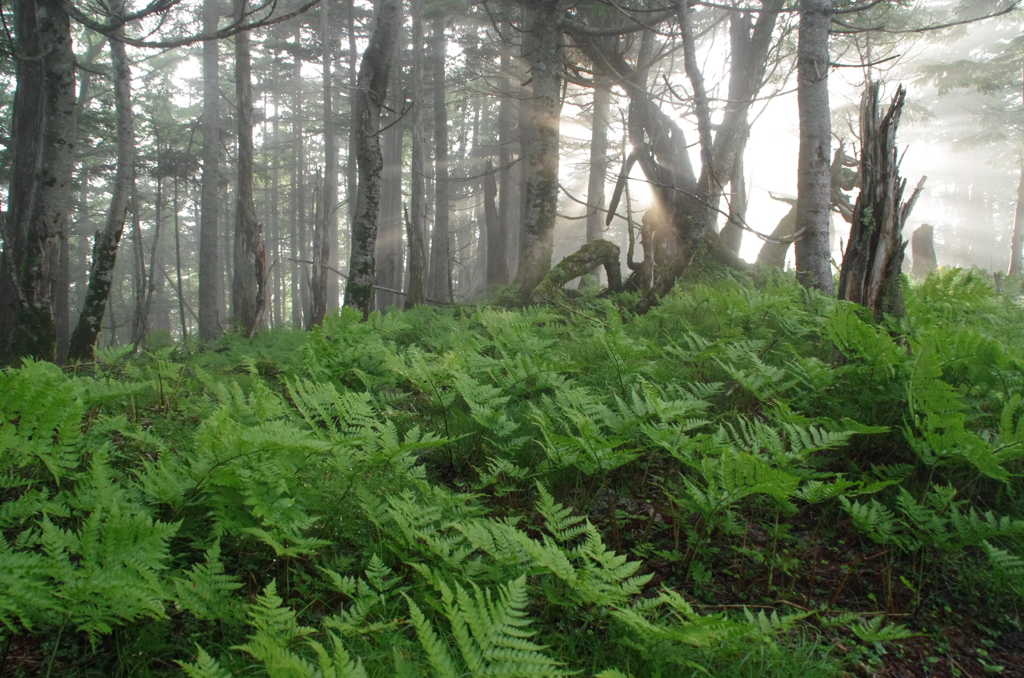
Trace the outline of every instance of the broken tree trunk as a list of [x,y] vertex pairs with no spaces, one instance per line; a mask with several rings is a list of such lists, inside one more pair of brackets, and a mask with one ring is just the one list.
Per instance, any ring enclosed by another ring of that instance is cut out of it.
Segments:
[[539,303],[551,296],[569,281],[587,274],[599,266],[604,266],[608,279],[608,290],[613,292],[620,291],[622,287],[620,264],[620,247],[606,240],[598,239],[585,244],[576,252],[566,257],[549,271],[532,292],[533,303]]
[[899,177],[899,160],[895,144],[895,139],[900,116],[905,99],[905,90],[900,86],[884,116],[879,111],[879,83],[871,83],[865,92],[861,108],[861,137],[862,151],[860,167],[861,191],[855,206],[850,236],[840,273],[839,298],[856,302],[872,310],[877,319],[886,314],[900,316],[904,313],[901,286],[899,280],[906,244],[902,237],[903,225],[923,186],[923,177],[907,202],[901,202],[906,182]]
[[914,279],[922,279],[937,268],[937,259],[934,247],[934,227],[929,224],[923,224],[913,232],[911,237],[912,265],[910,276]]

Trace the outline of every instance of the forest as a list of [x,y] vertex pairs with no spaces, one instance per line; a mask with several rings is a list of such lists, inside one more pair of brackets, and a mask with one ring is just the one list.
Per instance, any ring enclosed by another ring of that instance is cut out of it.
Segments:
[[0,0],[0,676],[596,676],[1024,676],[1024,483],[1024,168],[1020,0],[201,0]]

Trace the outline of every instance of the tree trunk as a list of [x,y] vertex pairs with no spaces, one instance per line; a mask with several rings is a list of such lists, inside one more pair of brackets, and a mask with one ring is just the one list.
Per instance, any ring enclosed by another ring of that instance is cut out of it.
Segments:
[[136,155],[134,126],[131,107],[131,73],[123,42],[110,40],[111,65],[114,82],[115,113],[117,128],[117,163],[107,219],[103,231],[96,233],[86,295],[77,325],[70,339],[68,359],[72,361],[91,360],[96,342],[102,327],[103,319],[108,303],[119,244],[122,235],[135,180],[134,164]]
[[[377,283],[379,287],[376,292],[375,307],[381,310],[401,303],[400,295],[388,290],[401,290],[403,282],[403,244],[402,187],[405,126],[402,119],[397,119],[381,134],[383,147],[382,151],[384,164],[382,178],[380,222],[376,256]],[[391,110],[399,112],[404,108],[402,87],[400,81],[390,88],[389,101]],[[402,56],[402,39],[396,42],[396,59]],[[395,75],[400,75],[402,71],[398,68]]]
[[131,318],[131,328],[129,338],[129,343],[135,346],[136,350],[141,349],[147,331],[148,319],[145,307],[147,289],[144,240],[141,229],[141,223],[138,197],[136,187],[133,185],[129,208],[131,216],[133,276],[132,281],[134,300],[134,308]]
[[[357,154],[359,131],[356,125],[358,100],[358,62],[357,39],[355,16],[356,0],[348,0],[347,23],[346,30],[348,37],[348,59],[349,93],[348,102],[350,110],[350,117],[348,147],[346,162],[346,197],[350,231],[354,226],[356,218],[356,198],[358,191],[358,165]],[[351,242],[349,255],[351,259]]]
[[733,169],[733,173],[730,182],[729,214],[728,219],[720,234],[720,238],[723,246],[732,253],[738,255],[742,246],[743,226],[746,221],[747,199],[743,158],[739,157]]
[[801,235],[795,246],[797,277],[805,287],[817,289],[826,295],[832,295],[834,289],[830,259],[829,240],[831,125],[828,85],[829,55],[829,32],[831,0],[800,0],[800,19],[798,57],[798,101],[800,128],[800,140],[798,170],[798,195],[795,228]]
[[[56,361],[61,364],[66,360],[71,329],[71,306],[70,301],[71,269],[69,239],[75,232],[86,233],[80,229],[72,228],[69,223],[61,239],[58,271],[53,290],[54,312],[57,335],[57,350]],[[92,73],[82,70],[72,126],[68,136],[77,143],[77,132],[82,112],[90,101]],[[83,65],[92,66],[100,55],[107,38],[101,38],[94,41],[90,40],[86,54],[81,61]],[[80,197],[84,202],[88,189],[88,182],[85,176],[84,163],[79,162]]]
[[346,287],[345,305],[359,309],[367,318],[372,302],[375,277],[375,250],[379,210],[380,186],[383,161],[380,145],[380,117],[383,103],[386,99],[389,75],[400,22],[400,0],[381,0],[374,29],[361,62],[355,96],[356,157],[358,165],[358,185],[352,233],[348,283]]
[[1018,185],[1014,224],[1011,239],[1011,256],[1008,275],[1017,275],[1024,272],[1024,240],[1024,163],[1022,163]]
[[[265,306],[266,265],[262,231],[255,208],[253,193],[252,88],[251,84],[249,31],[242,31],[235,36],[235,78],[237,109],[236,113],[238,145],[233,279],[232,284],[232,308],[236,330],[250,339],[260,323]],[[236,0],[236,16],[240,21],[245,16],[247,0]]]
[[[329,1],[320,2],[321,24],[323,106],[324,144],[325,163],[323,192],[321,194],[321,219],[326,226],[326,231],[321,244],[316,236],[314,248],[326,245],[328,249],[325,263],[326,281],[326,311],[338,308],[340,296],[340,281],[338,275],[328,271],[329,267],[339,271],[339,229],[337,215],[338,193],[338,152],[335,137],[333,107],[333,93],[334,89],[331,79],[332,49],[333,41],[330,31]],[[322,315],[315,324],[322,322]]]
[[137,243],[136,267],[140,276],[140,282],[137,286],[136,306],[133,318],[132,334],[130,342],[138,349],[145,346],[146,337],[151,331],[151,312],[156,283],[158,279],[155,274],[158,265],[157,258],[159,240],[162,228],[162,180],[158,176],[156,189],[154,226],[148,271],[145,262],[144,242],[141,234],[140,211],[137,190],[133,190],[132,200],[133,226],[133,234]]
[[863,97],[861,112],[861,137],[862,153],[860,171],[862,188],[854,209],[850,238],[843,260],[839,286],[839,298],[856,302],[872,310],[877,319],[884,314],[903,315],[902,293],[899,279],[906,243],[902,238],[903,225],[923,186],[923,178],[906,203],[901,203],[906,181],[900,180],[895,139],[906,90],[899,87],[886,113],[882,116],[879,111],[879,83],[870,83]]
[[[202,54],[203,96],[202,129],[203,143],[203,164],[201,184],[201,214],[199,228],[199,291],[199,337],[207,342],[215,338],[221,333],[220,316],[222,305],[221,267],[219,253],[219,233],[220,139],[219,74],[218,41],[210,40],[203,43]],[[207,34],[216,31],[219,19],[218,0],[203,0],[203,29]]]
[[180,239],[179,208],[179,178],[174,177],[173,195],[175,251],[175,263],[176,275],[175,284],[178,300],[179,319],[182,338],[183,342],[188,336],[187,323],[185,313],[185,303],[182,280],[182,264]]
[[306,329],[311,329],[322,324],[329,302],[328,268],[329,254],[329,225],[327,221],[326,214],[329,209],[323,197],[327,192],[326,188],[318,183],[314,188],[312,259],[312,272],[310,288],[311,296],[310,312]]
[[[513,155],[515,151],[517,130],[515,124],[517,119],[516,102],[512,92],[512,71],[513,67],[512,52],[513,44],[501,44],[500,70],[500,98],[498,104],[498,173],[498,211],[499,229],[503,236],[502,249],[504,253],[504,264],[499,270],[504,271],[503,278],[499,279],[489,271],[489,282],[500,285],[507,284],[510,279],[510,272],[516,263],[511,260],[511,255],[518,251],[518,235],[513,233],[513,224],[518,224],[518,207],[521,201],[513,171]],[[504,0],[501,5],[504,16],[503,31],[506,36],[511,36],[512,26],[510,14],[512,9],[510,0]]]
[[410,185],[410,210],[405,216],[409,254],[407,292],[405,307],[410,308],[426,302],[426,281],[427,265],[426,238],[425,153],[425,117],[423,80],[424,76],[424,44],[421,5],[423,0],[410,0],[412,19],[412,68],[411,72],[413,104],[412,115],[412,135]]
[[524,119],[526,126],[522,155],[526,168],[525,204],[522,219],[523,246],[516,279],[524,295],[530,295],[551,268],[554,230],[557,214],[559,154],[559,128],[561,109],[562,36],[559,24],[562,9],[561,2],[537,2],[533,7],[528,51],[526,56],[531,68],[532,91],[528,104],[528,112]]
[[506,284],[508,279],[505,234],[497,204],[497,197],[498,191],[495,176],[495,172],[492,162],[488,159],[486,165],[483,181],[484,187],[484,203],[487,247],[486,256],[487,263],[486,268],[487,273],[486,282],[487,286]]
[[304,274],[306,270],[299,260],[306,261],[304,233],[305,211],[305,161],[302,118],[303,90],[303,81],[301,72],[302,62],[299,56],[301,49],[301,27],[297,27],[295,33],[295,61],[293,71],[294,100],[293,105],[293,143],[294,169],[291,194],[291,199],[293,207],[290,239],[291,243],[292,275],[291,285],[292,299],[292,322],[295,327],[304,327],[310,304]]
[[12,117],[12,161],[7,218],[3,231],[4,251],[0,263],[0,350],[5,362],[13,363],[22,357],[55,360],[57,336],[54,319],[52,291],[59,264],[60,244],[64,235],[70,202],[75,102],[74,57],[71,48],[70,22],[62,4],[55,0],[17,0],[15,26],[18,51],[26,56],[17,63],[17,86]]
[[595,79],[592,120],[592,134],[590,154],[587,200],[586,241],[591,242],[600,239],[604,236],[605,222],[605,187],[608,164],[608,133],[611,93],[608,78],[602,73],[596,72]]
[[280,176],[281,154],[280,115],[280,101],[275,91],[273,99],[275,113],[272,123],[272,138],[273,144],[271,178],[268,203],[269,215],[268,221],[272,240],[272,256],[273,278],[271,286],[273,297],[273,306],[272,323],[274,327],[283,325],[283,273],[284,268],[280,218]]
[[451,255],[449,245],[449,208],[448,122],[445,98],[445,77],[446,45],[444,31],[444,17],[438,16],[433,23],[432,48],[430,52],[432,61],[433,83],[434,158],[434,177],[435,203],[433,227],[431,233],[430,258],[426,294],[429,299],[446,303],[451,301],[452,296]]
[[[775,198],[790,205],[790,209],[779,222],[762,247],[757,258],[757,263],[774,268],[780,271],[784,269],[788,249],[797,238],[796,219],[796,210],[797,200],[781,198]],[[845,154],[843,146],[841,145],[834,153],[830,171],[830,208],[839,213],[848,223],[852,221],[853,207],[844,191],[854,189],[858,180],[858,175],[849,169],[852,159]]]
[[701,170],[698,178],[688,158],[688,144],[679,125],[662,112],[647,90],[646,69],[653,40],[651,33],[643,33],[636,67],[630,66],[622,56],[593,37],[573,34],[574,41],[594,62],[603,64],[613,71],[630,96],[628,130],[633,150],[626,160],[609,207],[609,221],[619,197],[623,194],[632,164],[638,161],[647,179],[654,187],[655,205],[643,219],[653,253],[654,271],[648,288],[639,306],[640,312],[648,309],[672,288],[676,279],[686,271],[699,247],[708,239],[718,237],[713,231],[723,186],[730,182],[748,134],[748,113],[763,83],[774,28],[784,0],[764,0],[757,20],[752,27],[747,22],[740,27],[750,35],[741,54],[733,54],[729,101],[712,140],[709,104],[696,58],[690,8],[687,3],[677,3],[676,8],[683,37],[686,74],[693,88],[701,150]]

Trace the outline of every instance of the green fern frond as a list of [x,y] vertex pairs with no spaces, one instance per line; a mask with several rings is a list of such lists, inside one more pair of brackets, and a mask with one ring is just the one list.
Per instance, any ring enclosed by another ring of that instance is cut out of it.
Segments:
[[202,647],[198,647],[198,655],[195,663],[190,663],[178,661],[178,665],[182,668],[188,678],[232,678],[231,673],[221,667],[218,662],[207,653]]
[[1024,559],[1003,549],[1001,549],[993,545],[986,540],[981,540],[982,549],[988,558],[994,569],[1007,575],[1016,580],[1020,580],[1024,579]]
[[205,553],[205,562],[195,564],[185,574],[185,578],[173,578],[176,595],[177,604],[200,619],[225,622],[230,622],[239,616],[238,606],[232,593],[242,586],[234,576],[226,574],[221,558],[220,540],[216,541]]
[[[450,587],[440,580],[434,582],[441,593],[444,612],[469,676],[504,676],[508,678],[543,676],[566,676],[574,674],[563,669],[560,663],[544,654],[544,647],[529,640],[536,633],[530,629],[531,622],[524,611],[529,601],[526,576],[521,577],[498,588],[497,595],[474,584],[471,592],[456,584]],[[428,634],[420,636],[429,657],[437,652],[427,646],[433,642]],[[440,664],[450,670],[442,657]],[[419,625],[414,619],[414,623],[419,633]],[[431,664],[437,666],[432,658]]]
[[565,543],[570,542],[586,532],[586,528],[583,524],[585,520],[582,516],[574,516],[571,509],[565,507],[561,504],[556,502],[552,496],[539,481],[536,485],[539,497],[535,507],[544,519],[546,529],[560,542]]
[[852,501],[841,495],[839,499],[842,508],[850,517],[855,527],[877,543],[884,544],[898,543],[897,534],[899,530],[899,524],[893,512],[875,499],[863,504],[856,500]]
[[920,635],[912,632],[903,625],[895,623],[885,623],[884,616],[876,616],[862,623],[854,623],[849,627],[862,642],[869,643],[877,643],[890,642]]
[[431,666],[436,673],[438,678],[461,678],[462,672],[456,668],[455,662],[446,644],[439,639],[432,626],[416,603],[406,596],[410,614],[410,618],[416,631],[420,644],[424,650]]
[[369,678],[360,658],[353,659],[344,646],[340,638],[328,632],[332,652],[328,652],[321,644],[315,641],[309,641],[309,645],[316,655],[319,671],[313,678]]

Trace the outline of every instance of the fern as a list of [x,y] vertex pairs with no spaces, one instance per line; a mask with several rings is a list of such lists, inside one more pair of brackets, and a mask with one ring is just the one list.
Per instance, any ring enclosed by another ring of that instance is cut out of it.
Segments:
[[529,640],[536,633],[530,629],[530,621],[524,610],[529,602],[525,575],[498,588],[497,595],[474,584],[469,592],[458,584],[449,585],[435,575],[432,582],[441,594],[443,613],[455,642],[463,668],[457,668],[456,660],[443,644],[415,603],[409,602],[410,616],[432,666],[439,676],[503,676],[509,678],[537,676],[568,676],[574,674],[562,668],[561,664],[543,653],[544,647]]
[[895,623],[885,623],[884,617],[876,616],[862,623],[854,623],[849,627],[862,642],[874,644],[878,643],[891,642],[919,635],[908,630],[904,625]]
[[868,502],[863,504],[858,501],[852,501],[841,495],[839,500],[843,510],[847,512],[856,528],[868,536],[877,543],[886,544],[901,543],[897,534],[900,528],[894,513],[876,499],[872,499]]
[[185,574],[184,578],[173,578],[177,604],[182,608],[200,619],[230,623],[239,617],[239,607],[232,594],[243,585],[236,578],[226,573],[221,557],[220,541],[218,540],[205,552],[205,561],[194,565]]
[[232,678],[231,674],[220,666],[218,662],[213,658],[200,646],[198,649],[198,655],[195,663],[177,662],[183,670],[188,678]]

